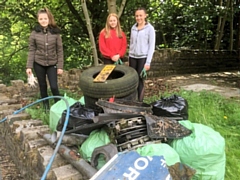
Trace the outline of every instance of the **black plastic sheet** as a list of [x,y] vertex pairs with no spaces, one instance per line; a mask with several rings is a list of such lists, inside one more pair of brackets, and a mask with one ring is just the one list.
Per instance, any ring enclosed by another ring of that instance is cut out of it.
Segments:
[[152,107],[153,115],[165,117],[178,117],[180,121],[181,120],[188,120],[188,101],[183,98],[174,94],[175,95],[173,95],[169,97],[165,97],[152,103],[151,102]]
[[[93,118],[95,117],[95,113],[94,110],[85,107],[79,102],[77,102],[71,106],[70,107],[70,111],[68,123],[67,128],[67,130],[75,128],[79,126],[87,124],[91,124],[94,123]],[[67,110],[64,110],[60,119],[57,126],[57,130],[60,131],[61,131],[64,125],[66,116]]]

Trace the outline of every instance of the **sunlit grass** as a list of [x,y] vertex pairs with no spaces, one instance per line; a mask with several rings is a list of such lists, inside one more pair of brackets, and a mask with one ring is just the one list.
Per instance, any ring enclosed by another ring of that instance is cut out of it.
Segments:
[[[188,101],[188,110],[189,118],[188,118],[191,122],[203,124],[212,128],[223,136],[225,140],[226,164],[225,180],[238,180],[240,177],[240,116],[240,103],[232,99],[226,99],[220,95],[211,92],[203,91],[199,93],[190,91],[182,91],[174,93],[182,97]],[[166,97],[174,94],[164,93],[158,96],[150,97],[145,99],[145,102],[149,103],[160,99],[161,96]]]

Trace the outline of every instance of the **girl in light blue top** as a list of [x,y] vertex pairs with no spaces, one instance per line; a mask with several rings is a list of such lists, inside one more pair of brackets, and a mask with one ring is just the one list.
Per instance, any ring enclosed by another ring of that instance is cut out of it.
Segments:
[[142,102],[144,97],[144,77],[146,77],[146,71],[148,71],[149,70],[155,47],[155,32],[154,28],[150,23],[146,21],[147,14],[145,8],[139,8],[135,11],[135,15],[136,23],[132,26],[131,31],[130,39],[129,56],[129,66],[133,68],[137,71],[139,75],[138,95],[138,99],[141,103]]

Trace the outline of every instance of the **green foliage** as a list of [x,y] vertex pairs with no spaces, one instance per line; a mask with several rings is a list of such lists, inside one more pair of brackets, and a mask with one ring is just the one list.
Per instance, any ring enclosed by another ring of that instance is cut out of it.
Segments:
[[[218,94],[205,91],[198,93],[190,91],[179,91],[181,92],[169,93],[165,92],[162,96],[167,97],[173,94],[176,94],[182,97],[188,101],[188,107],[189,119],[191,122],[203,124],[208,126],[212,128],[221,134],[225,139],[226,146],[225,150],[226,154],[226,167],[225,180],[239,180],[238,175],[240,172],[240,163],[239,165],[240,155],[239,150],[240,146],[239,137],[240,139],[240,134],[239,130],[240,126],[240,105],[238,101],[226,99]],[[156,96],[154,97],[146,98],[146,102],[154,102],[160,99],[161,96]]]
[[[42,120],[45,125],[49,125],[49,120],[50,110],[46,110],[43,105],[42,102],[40,102],[36,104],[32,106],[31,106],[25,110],[26,112],[30,114],[32,119],[38,119]],[[77,100],[81,100],[79,99],[83,96],[82,93],[76,92],[74,92],[67,90],[60,89],[60,96],[64,97],[64,94],[67,94],[67,96]],[[36,96],[31,99],[31,102],[27,103],[29,104],[34,102],[38,100],[39,100],[40,95],[39,92]],[[54,99],[49,99],[50,107],[55,104]],[[48,94],[51,95],[51,92],[49,88],[48,90]]]
[[217,18],[216,10],[214,4],[210,1],[206,0],[202,1],[172,1],[159,1],[161,0],[152,2],[155,6],[156,10],[152,12],[152,19],[157,29],[157,33],[159,33],[159,38],[160,42],[165,36],[166,41],[164,47],[171,47],[175,48],[184,47],[200,49],[211,49],[212,45],[208,41],[210,37],[211,41],[214,37],[212,35],[215,28],[213,22],[214,19]]
[[42,120],[44,125],[49,125],[49,114],[44,108],[39,105],[36,105],[32,107],[25,110],[26,112],[30,114],[32,119],[37,119]]

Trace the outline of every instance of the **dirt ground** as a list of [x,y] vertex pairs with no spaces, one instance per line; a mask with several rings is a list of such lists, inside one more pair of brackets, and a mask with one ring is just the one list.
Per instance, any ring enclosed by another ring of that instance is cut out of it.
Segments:
[[229,72],[221,72],[201,74],[192,74],[182,75],[170,76],[161,78],[161,77],[158,78],[146,79],[145,84],[146,89],[145,90],[145,96],[151,96],[156,95],[165,91],[170,91],[168,92],[177,91],[181,89],[197,91],[206,90],[212,91],[220,94],[228,98],[237,97],[239,98],[240,94],[239,93],[240,83],[239,85],[240,79],[240,73],[237,71],[233,71]]
[[[199,84],[199,86],[195,86],[195,90],[198,90],[202,88],[210,87],[214,86],[221,87],[223,91],[229,93],[227,94],[233,95],[233,92],[237,92],[239,95],[239,83],[240,75],[238,71],[232,72],[223,72],[203,74],[194,74],[174,76],[154,78],[147,78],[145,82],[145,96],[152,96],[158,94],[167,90],[170,91],[175,91],[179,90],[183,87],[185,88],[189,88],[193,85]],[[23,180],[17,168],[11,159],[8,153],[9,149],[6,149],[3,139],[4,137],[0,136],[0,180]],[[214,89],[215,91],[219,90]],[[1,130],[1,123],[0,128]]]

